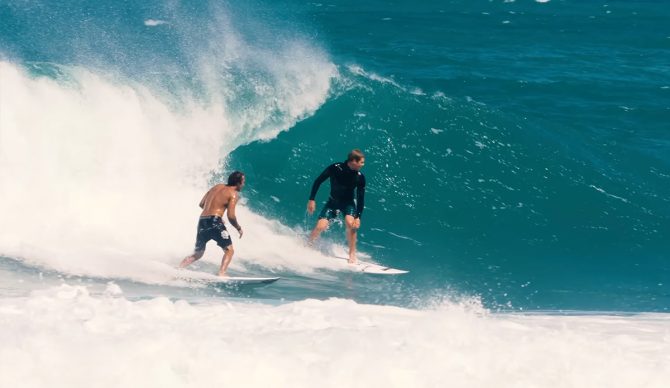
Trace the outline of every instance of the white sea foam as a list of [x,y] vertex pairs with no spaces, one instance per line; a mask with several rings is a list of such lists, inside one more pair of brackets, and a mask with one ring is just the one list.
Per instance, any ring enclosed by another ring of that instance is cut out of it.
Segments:
[[[0,102],[0,254],[69,273],[111,277],[125,277],[148,282],[161,282],[174,275],[173,266],[193,248],[198,211],[197,204],[207,187],[210,172],[219,168],[220,160],[237,146],[259,139],[270,138],[315,110],[327,98],[333,67],[322,58],[303,58],[294,50],[298,63],[278,63],[273,71],[273,95],[262,96],[249,103],[247,115],[231,114],[224,100],[205,105],[189,99],[176,111],[158,94],[140,85],[110,80],[85,69],[62,69],[69,74],[69,82],[29,76],[13,63],[0,62]],[[240,247],[236,265],[262,257],[271,266],[287,266],[307,270],[296,257],[288,252],[302,249],[293,232],[242,207],[239,214],[246,231],[245,239],[235,243]],[[220,253],[212,248],[210,259],[219,261]],[[292,86],[291,79],[304,79]]]
[[400,85],[394,80],[391,78],[381,76],[377,74],[366,71],[365,69],[358,65],[349,65],[348,70],[354,74],[380,83],[393,85],[395,87],[402,90],[407,90]]
[[144,21],[145,26],[153,27],[165,24],[167,24],[167,22],[163,20],[149,19],[148,19]]
[[615,195],[611,194],[607,192],[603,189],[594,185],[590,185],[588,186],[599,192],[607,196],[608,197],[616,199],[621,201],[625,203],[629,203],[630,201],[622,197]]
[[57,288],[35,292],[29,297],[0,299],[0,386],[43,387],[113,387],[124,386],[153,387],[270,386],[377,387],[665,387],[670,379],[670,319],[667,315],[609,316],[496,315],[488,313],[475,305],[446,303],[422,311],[385,306],[361,305],[348,300],[306,300],[277,306],[227,301],[204,304],[194,304],[162,298],[138,301],[125,300],[117,288],[93,296],[85,287],[64,285]]

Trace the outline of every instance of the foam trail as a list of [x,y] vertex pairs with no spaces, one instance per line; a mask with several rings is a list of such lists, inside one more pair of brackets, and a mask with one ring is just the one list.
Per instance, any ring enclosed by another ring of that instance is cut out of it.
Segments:
[[603,316],[492,315],[471,303],[449,303],[425,310],[410,310],[396,307],[364,305],[343,299],[307,300],[275,306],[246,302],[192,304],[161,298],[133,302],[123,297],[123,290],[111,283],[104,291],[95,294],[83,287],[66,285],[33,293],[30,297],[0,299],[0,342],[0,385],[30,387],[88,387],[94,380],[99,387],[135,386],[168,387],[227,385],[251,387],[280,386],[312,387],[315,381],[326,387],[356,386],[429,387],[453,386],[464,387],[665,387],[670,377],[670,346],[667,315],[645,315],[629,317]]
[[[127,277],[144,281],[160,281],[171,273],[175,260],[191,249],[199,201],[207,186],[210,173],[231,150],[240,145],[261,138],[269,138],[317,108],[328,95],[332,68],[314,60],[302,73],[317,87],[304,96],[292,90],[285,92],[291,105],[262,129],[251,129],[243,117],[231,114],[224,103],[203,104],[189,98],[177,111],[165,102],[166,97],[137,84],[114,81],[80,68],[60,70],[67,72],[69,78],[56,80],[45,77],[30,77],[12,63],[0,62],[0,107],[0,254],[23,259],[41,266],[71,273],[111,277]],[[249,102],[248,108],[262,123],[268,102],[264,98]],[[279,94],[288,85],[274,89]]]

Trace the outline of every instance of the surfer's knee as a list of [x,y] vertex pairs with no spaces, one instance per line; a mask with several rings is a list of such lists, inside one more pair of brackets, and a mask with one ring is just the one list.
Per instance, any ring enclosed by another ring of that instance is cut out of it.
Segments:
[[232,245],[229,245],[224,248],[223,248],[225,253],[232,256],[234,253],[234,249]]
[[197,260],[201,258],[202,258],[203,254],[204,254],[204,250],[199,250],[201,251],[195,251],[193,255],[194,259]]
[[356,227],[355,218],[347,215],[345,218],[345,222],[347,229],[353,232],[355,232],[358,228]]
[[317,222],[316,229],[320,232],[326,230],[328,227],[329,223],[327,219],[321,219]]

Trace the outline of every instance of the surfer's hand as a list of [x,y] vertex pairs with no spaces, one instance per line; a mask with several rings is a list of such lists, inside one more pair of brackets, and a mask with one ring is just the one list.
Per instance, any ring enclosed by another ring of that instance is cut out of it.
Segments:
[[307,204],[307,211],[309,215],[312,215],[314,213],[316,205],[314,200],[309,200]]
[[361,221],[360,218],[355,218],[353,222],[352,228],[356,230],[360,228]]
[[239,238],[242,238],[243,234],[243,230],[240,226],[239,230],[238,228]]

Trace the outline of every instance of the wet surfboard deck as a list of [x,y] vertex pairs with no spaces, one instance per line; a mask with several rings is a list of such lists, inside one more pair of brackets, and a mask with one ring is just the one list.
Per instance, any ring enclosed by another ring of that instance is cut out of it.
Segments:
[[238,276],[228,276],[222,277],[206,273],[191,271],[185,271],[176,277],[181,280],[208,285],[217,286],[245,285],[256,284],[270,284],[280,279],[280,277],[260,277]]
[[274,282],[280,279],[280,277],[220,277],[219,279],[211,280],[205,280],[204,283],[215,285],[230,285],[237,284],[235,285],[258,284],[269,284]]
[[407,274],[410,271],[399,269],[393,268],[373,263],[358,260],[356,264],[349,264],[347,258],[339,257],[333,257],[333,259],[338,260],[341,264],[344,269],[357,272],[361,272],[370,274],[391,275]]

